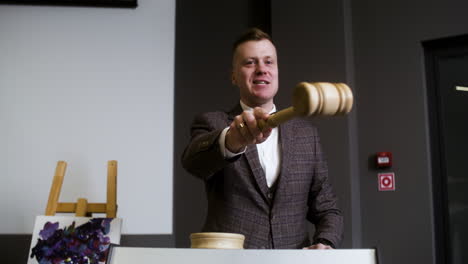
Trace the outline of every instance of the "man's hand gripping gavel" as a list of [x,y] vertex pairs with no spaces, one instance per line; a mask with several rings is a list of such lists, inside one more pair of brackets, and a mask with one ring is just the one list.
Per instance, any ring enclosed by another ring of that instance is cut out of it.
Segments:
[[261,143],[265,141],[271,133],[273,128],[295,117],[314,116],[326,116],[345,115],[351,111],[353,103],[353,95],[351,90],[345,83],[326,83],[322,82],[316,83],[312,83],[302,82],[297,85],[294,91],[293,98],[293,106],[270,115],[259,107],[254,108],[254,112],[249,112],[245,111],[241,114],[235,117],[226,136],[226,146],[230,151],[235,153],[239,152],[248,145]]

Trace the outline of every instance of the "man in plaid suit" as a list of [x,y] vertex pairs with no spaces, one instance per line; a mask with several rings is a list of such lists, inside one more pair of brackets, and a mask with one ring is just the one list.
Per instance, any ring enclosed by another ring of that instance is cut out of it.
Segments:
[[[337,247],[341,241],[343,230],[343,221],[341,212],[337,206],[337,200],[328,181],[328,168],[321,148],[317,130],[307,120],[297,119],[284,123],[277,128],[260,130],[257,125],[258,119],[266,120],[276,109],[273,100],[278,90],[278,69],[276,50],[269,35],[257,29],[250,29],[234,43],[232,81],[240,90],[240,102],[232,110],[225,112],[209,112],[196,117],[191,128],[191,140],[184,152],[182,159],[184,168],[192,174],[204,180],[208,202],[207,218],[203,228],[203,232],[220,232],[239,233],[246,236],[245,248],[293,248],[328,249]],[[307,220],[315,225],[316,230],[311,244],[308,234]]]

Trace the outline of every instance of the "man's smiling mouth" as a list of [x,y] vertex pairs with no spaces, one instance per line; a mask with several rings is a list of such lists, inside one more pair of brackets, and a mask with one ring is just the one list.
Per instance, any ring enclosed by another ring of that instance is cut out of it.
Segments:
[[253,83],[256,84],[269,84],[269,82],[268,81],[260,80],[254,80]]

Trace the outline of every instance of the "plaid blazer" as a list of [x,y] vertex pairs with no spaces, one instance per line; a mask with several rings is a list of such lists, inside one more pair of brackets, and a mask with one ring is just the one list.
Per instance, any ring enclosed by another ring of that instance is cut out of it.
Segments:
[[267,185],[264,172],[260,164],[256,145],[250,145],[244,154],[227,160],[222,156],[218,142],[220,132],[233,121],[234,117],[242,112],[242,108],[238,105],[230,112],[211,112],[202,114],[196,117],[191,128],[191,139],[182,156],[182,162],[185,169],[195,176],[204,180],[208,204],[207,218],[203,228],[203,232],[220,232],[239,233],[246,236],[244,248],[300,248],[311,245],[308,234],[307,219],[315,225],[314,241],[324,238],[336,247],[341,243],[343,228],[343,221],[341,213],[337,206],[337,200],[328,181],[328,170],[321,148],[317,131],[307,120],[294,119],[278,127],[282,154],[281,161],[281,171],[276,183],[276,191],[272,191]]

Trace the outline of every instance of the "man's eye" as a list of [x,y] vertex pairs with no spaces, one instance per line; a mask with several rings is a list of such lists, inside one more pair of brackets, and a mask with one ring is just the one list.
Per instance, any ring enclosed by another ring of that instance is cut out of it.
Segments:
[[271,60],[269,60],[264,63],[268,64],[272,64],[275,63]]
[[246,61],[245,64],[248,65],[254,64],[254,61],[250,60],[248,61]]

